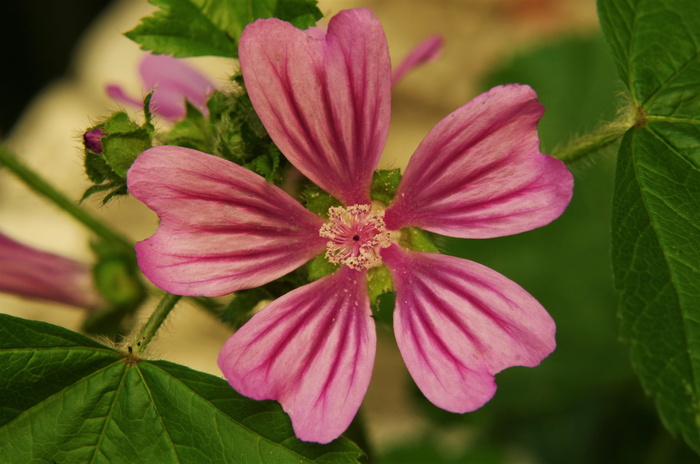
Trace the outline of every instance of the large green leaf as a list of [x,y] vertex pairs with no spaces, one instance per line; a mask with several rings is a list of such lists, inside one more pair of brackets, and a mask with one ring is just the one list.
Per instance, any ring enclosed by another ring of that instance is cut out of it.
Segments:
[[49,324],[0,315],[0,460],[4,463],[158,463],[162,462],[201,463],[266,463],[355,462],[362,453],[353,443],[342,438],[326,446],[301,442],[294,437],[288,419],[276,403],[255,401],[239,396],[222,379],[165,361],[145,361],[100,344],[79,334]]
[[613,261],[616,285],[621,292],[620,313],[623,337],[631,344],[633,363],[645,389],[655,400],[662,420],[671,431],[681,434],[696,451],[700,451],[700,102],[700,6],[696,0],[599,0],[598,7],[602,26],[613,52],[620,75],[628,90],[636,122],[622,140],[618,159],[613,214]]
[[237,44],[243,29],[249,23],[259,18],[275,17],[292,22],[296,26],[304,28],[312,25],[322,16],[316,5],[316,0],[148,0],[160,9],[151,16],[143,18],[141,23],[137,27],[126,33],[128,37],[141,45],[143,49],[152,51],[159,54],[171,54],[178,57],[195,56],[219,56],[232,58],[237,57]]

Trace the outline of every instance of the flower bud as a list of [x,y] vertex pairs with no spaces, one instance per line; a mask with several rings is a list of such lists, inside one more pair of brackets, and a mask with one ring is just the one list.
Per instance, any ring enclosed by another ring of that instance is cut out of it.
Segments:
[[103,154],[102,138],[106,135],[101,127],[97,127],[87,131],[83,135],[83,140],[85,148],[97,154]]

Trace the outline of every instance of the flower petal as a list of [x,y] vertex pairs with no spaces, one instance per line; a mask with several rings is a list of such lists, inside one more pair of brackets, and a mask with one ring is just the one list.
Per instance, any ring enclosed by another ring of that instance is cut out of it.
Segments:
[[411,159],[400,184],[394,201],[386,211],[385,220],[388,228],[396,230],[409,225],[448,236],[467,238],[487,238],[515,234],[548,224],[563,212],[572,195],[573,178],[563,162],[539,152],[536,126],[544,110],[529,86],[512,84],[496,87],[477,97],[445,118],[426,136]]
[[348,205],[368,203],[371,178],[387,138],[390,114],[391,70],[386,38],[378,20],[367,9],[343,10],[331,19],[324,39],[320,39],[322,31],[316,28],[311,32],[299,30],[290,24],[276,19],[259,20],[247,26],[241,37],[239,52],[242,73],[255,110],[275,143],[295,167],[316,184]]
[[412,70],[421,65],[437,58],[442,49],[444,41],[443,37],[439,36],[429,36],[414,47],[395,69],[392,76],[392,86],[394,86],[406,76]]
[[162,146],[149,149],[140,155],[129,170],[127,178],[129,191],[156,212],[161,219],[160,227],[152,237],[137,244],[136,249],[139,265],[146,276],[157,286],[169,292],[182,295],[219,296],[243,289],[263,285],[295,269],[325,249],[325,240],[318,235],[323,220],[303,207],[283,191],[249,170],[223,159],[194,150],[175,146]]
[[394,329],[399,348],[410,373],[425,396],[436,405],[449,411],[462,413],[478,409],[494,395],[496,387],[493,375],[505,368],[517,365],[534,367],[555,349],[555,324],[542,306],[520,286],[489,268],[464,259],[437,254],[409,251],[393,245],[382,251],[383,258],[390,270],[396,294],[396,306],[394,316]]
[[114,84],[110,84],[106,86],[105,90],[108,96],[113,99],[117,101],[137,108],[142,106],[143,102],[137,99],[126,94],[124,90],[121,86]]
[[206,99],[214,87],[207,77],[181,60],[167,55],[161,55],[147,54],[140,63],[140,73],[147,91],[154,90],[151,102],[154,112],[167,119],[179,119],[186,116],[185,99],[200,110],[203,114],[208,115],[208,110],[206,106]]
[[33,248],[18,242],[0,233],[0,292],[31,298],[57,302],[87,309],[95,309],[104,303],[95,288],[92,278],[92,271],[88,265],[77,261]]
[[326,443],[336,438],[349,426],[361,403],[370,381],[376,346],[376,336],[367,293],[366,274],[343,267],[333,274],[294,290],[265,307],[227,341],[218,357],[219,366],[232,387],[243,395],[256,399],[275,399],[290,416],[297,437],[303,440]]

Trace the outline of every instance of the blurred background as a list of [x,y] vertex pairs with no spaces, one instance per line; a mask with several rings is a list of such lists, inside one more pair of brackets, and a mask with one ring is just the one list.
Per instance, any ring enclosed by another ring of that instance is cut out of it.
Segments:
[[[437,409],[422,398],[405,370],[389,327],[381,327],[374,378],[362,409],[372,463],[438,463],[654,464],[699,462],[696,456],[663,429],[649,400],[644,396],[630,365],[627,347],[619,341],[609,247],[610,210],[615,153],[613,149],[570,167],[576,178],[574,199],[564,215],[548,227],[515,236],[489,240],[445,240],[439,244],[445,252],[486,264],[519,283],[542,302],[558,324],[558,349],[536,369],[512,368],[496,376],[500,389],[493,400],[477,412],[457,416]],[[382,165],[402,168],[424,135],[447,114],[494,85],[518,81],[533,86],[547,110],[539,128],[544,153],[614,117],[621,89],[598,26],[594,0],[319,0],[319,6],[326,16],[345,8],[369,7],[384,24],[394,64],[427,35],[441,34],[446,42],[440,59],[414,71],[394,89],[392,127]],[[81,134],[87,128],[120,107],[103,92],[107,83],[119,83],[135,95],[143,94],[137,72],[139,47],[121,35],[154,9],[143,0],[65,0],[59,3],[36,0],[0,4],[0,33],[3,40],[0,103],[0,132],[14,152],[76,200],[89,185],[82,170]],[[30,192],[8,173],[0,171],[0,230],[14,238],[43,249],[86,261],[91,259],[84,228]],[[231,331],[202,311],[183,302],[175,311],[153,348],[153,356],[219,375],[215,356]],[[99,200],[89,200],[85,206],[126,235],[137,241],[155,232],[156,216],[131,197],[100,206]],[[0,311],[23,317],[44,320],[77,330],[84,316],[78,310],[0,295]],[[190,62],[222,85],[235,68],[229,60],[193,58]]]

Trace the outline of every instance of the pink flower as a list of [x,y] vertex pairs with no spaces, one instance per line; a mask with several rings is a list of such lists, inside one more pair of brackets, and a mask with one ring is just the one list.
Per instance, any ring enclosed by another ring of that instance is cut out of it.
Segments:
[[0,292],[7,293],[28,298],[46,300],[75,306],[91,310],[97,308],[103,303],[92,282],[92,276],[89,266],[73,260],[24,245],[0,233]]
[[394,86],[406,76],[410,71],[423,64],[431,61],[437,58],[441,52],[444,40],[441,36],[430,36],[422,41],[415,47],[408,54],[395,69],[392,76],[392,85]]
[[369,186],[387,137],[390,115],[391,69],[386,40],[380,23],[365,9],[342,11],[330,20],[326,35],[319,38],[278,19],[259,20],[246,27],[239,45],[241,68],[252,103],[276,145],[299,171],[346,206],[331,208],[328,220],[308,211],[286,193],[254,173],[225,160],[190,149],[168,146],[155,147],[141,154],[128,172],[128,189],[158,213],[162,221],[156,234],[136,246],[140,267],[157,286],[176,294],[215,296],[263,285],[288,273],[324,251],[328,259],[341,265],[336,272],[292,291],[266,306],[228,340],[219,355],[219,366],[234,389],[253,399],[277,399],[290,416],[299,439],[327,443],[345,431],[361,403],[372,374],[376,338],[367,287],[368,270],[382,264],[389,269],[396,294],[394,326],[397,342],[410,373],[427,398],[442,409],[461,413],[478,409],[495,394],[494,374],[512,365],[535,366],[555,348],[555,324],[541,305],[521,287],[494,271],[468,260],[403,248],[410,227],[455,237],[484,238],[515,234],[548,224],[563,212],[572,195],[572,177],[563,163],[539,152],[536,125],[544,111],[531,88],[519,84],[496,87],[456,110],[431,130],[413,155],[391,205],[372,204]]
[[[153,112],[167,119],[174,120],[183,118],[186,114],[185,100],[187,100],[204,114],[208,115],[206,101],[214,86],[208,78],[182,61],[167,55],[159,55],[147,54],[141,61],[139,69],[146,92],[153,90],[151,105]],[[127,95],[120,86],[112,84],[107,86],[106,90],[109,96],[117,101],[141,108],[143,101]]]

